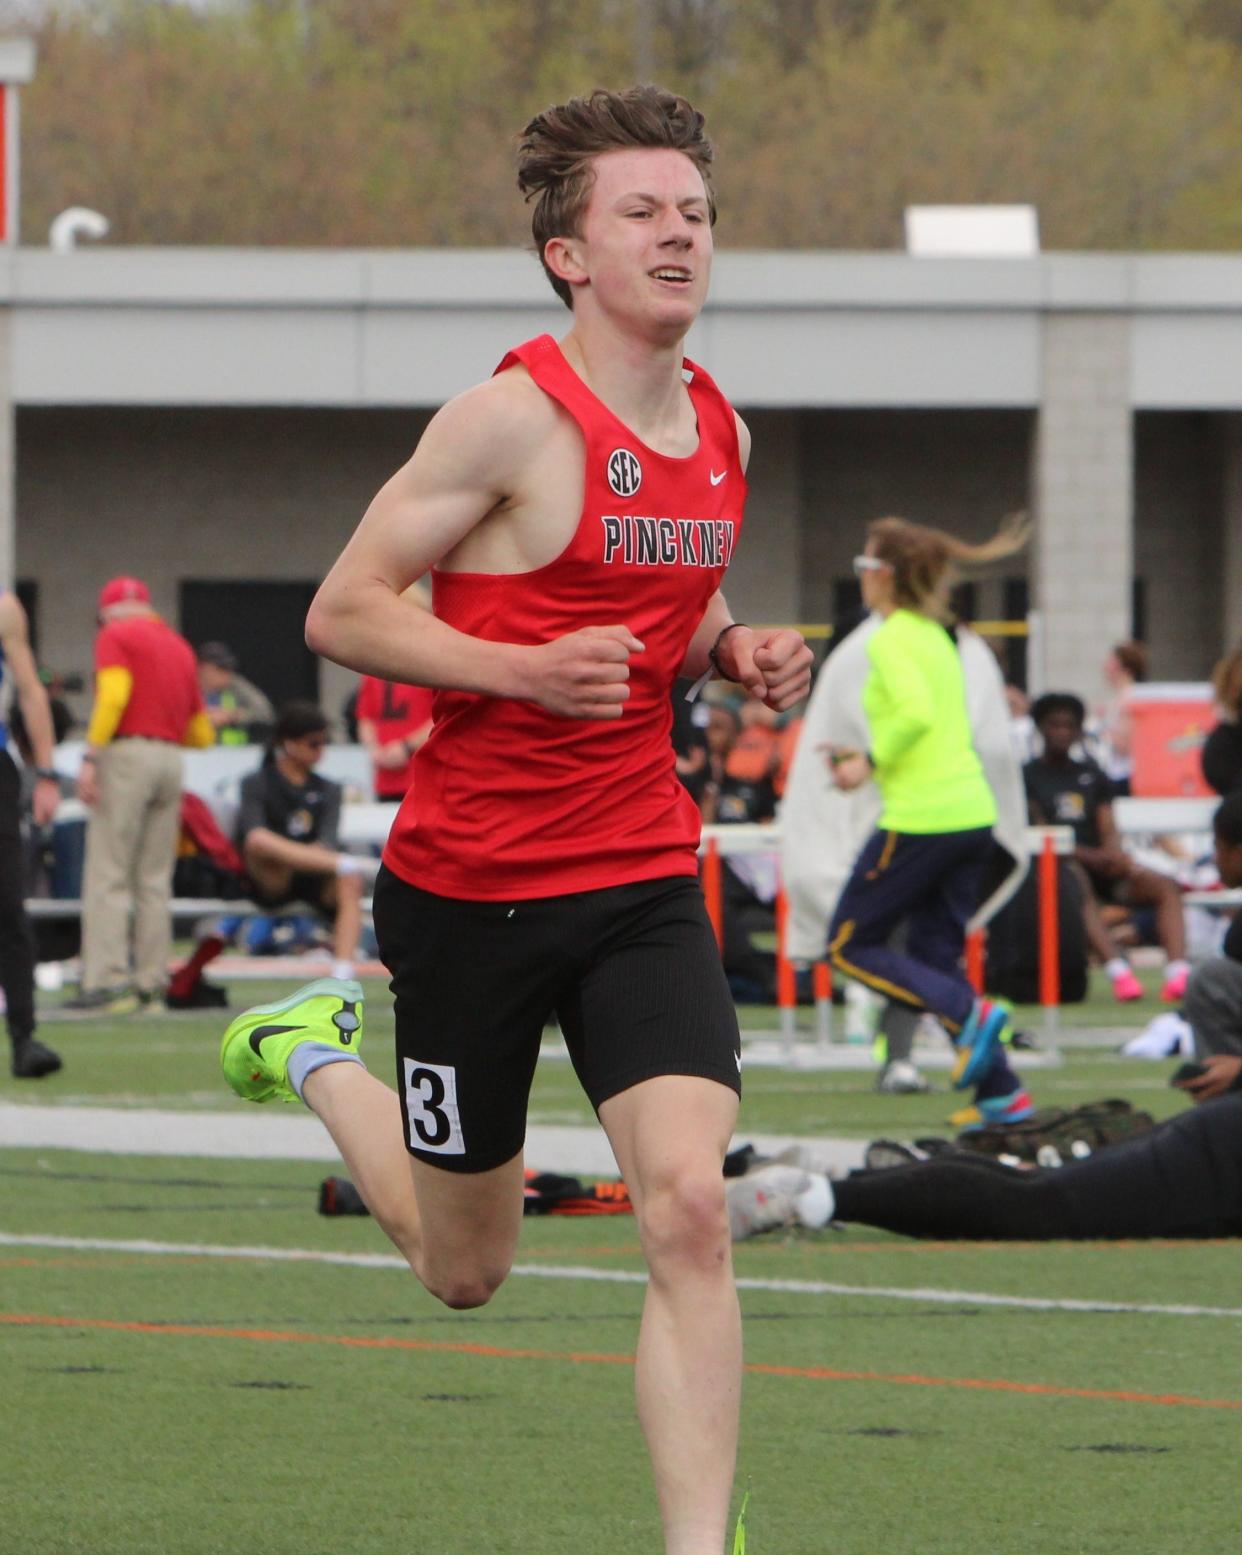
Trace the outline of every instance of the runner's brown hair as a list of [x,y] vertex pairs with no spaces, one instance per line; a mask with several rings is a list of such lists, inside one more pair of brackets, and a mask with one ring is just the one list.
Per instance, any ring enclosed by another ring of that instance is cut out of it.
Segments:
[[[529,203],[533,199],[532,236],[541,261],[550,238],[581,235],[581,223],[594,181],[593,159],[607,151],[627,149],[670,149],[681,151],[692,161],[704,180],[711,222],[715,223],[716,211],[711,172],[714,150],[706,135],[704,117],[683,97],[651,85],[639,85],[617,92],[601,89],[550,108],[532,119],[523,130],[518,156],[518,185]],[[553,273],[544,261],[545,272],[558,296],[572,309],[572,288]]]

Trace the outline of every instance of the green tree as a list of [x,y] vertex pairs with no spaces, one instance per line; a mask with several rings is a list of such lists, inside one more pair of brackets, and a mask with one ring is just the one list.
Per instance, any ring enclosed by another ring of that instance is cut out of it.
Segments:
[[57,211],[79,202],[105,211],[117,243],[358,245],[507,244],[524,241],[528,227],[513,185],[513,155],[520,127],[540,108],[569,94],[648,75],[692,96],[718,141],[723,243],[733,246],[887,248],[902,244],[902,212],[909,203],[1033,202],[1046,248],[1235,248],[1242,240],[1242,25],[1228,0],[924,0],[220,0],[192,5],[170,0],[0,0],[0,27],[34,26],[41,58],[23,110],[23,231],[39,242]]

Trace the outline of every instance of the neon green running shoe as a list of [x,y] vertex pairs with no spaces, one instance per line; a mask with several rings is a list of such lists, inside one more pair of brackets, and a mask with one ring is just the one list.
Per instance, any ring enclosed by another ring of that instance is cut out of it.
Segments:
[[287,1077],[288,1060],[295,1048],[306,1041],[335,1046],[351,1054],[358,1052],[363,1034],[363,989],[357,981],[323,978],[305,985],[285,999],[253,1007],[237,1017],[226,1029],[221,1045],[221,1067],[228,1084],[241,1098],[259,1103],[278,1098],[291,1103],[299,1100]]
[[746,1516],[750,1495],[748,1488],[743,1497],[734,1532],[732,1555],[745,1555],[746,1547]]

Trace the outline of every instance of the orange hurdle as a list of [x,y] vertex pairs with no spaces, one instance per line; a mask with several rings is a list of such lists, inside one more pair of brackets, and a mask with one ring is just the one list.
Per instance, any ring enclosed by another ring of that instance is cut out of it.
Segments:
[[785,953],[788,911],[788,905],[784,888],[779,888],[775,900],[777,939],[776,964],[777,1000],[782,1038],[787,1058],[792,1060],[796,1033],[796,976],[794,966]]
[[1044,1008],[1046,1029],[1051,1033],[1056,1033],[1060,995],[1059,965],[1058,877],[1057,858],[1053,838],[1045,835],[1038,862],[1039,976],[1040,1003]]
[[704,850],[702,869],[702,886],[707,910],[715,935],[718,947],[723,951],[723,913],[721,861],[718,845],[715,837],[709,837]]
[[965,944],[966,974],[972,988],[976,994],[981,996],[985,991],[985,936],[982,927],[968,931]]

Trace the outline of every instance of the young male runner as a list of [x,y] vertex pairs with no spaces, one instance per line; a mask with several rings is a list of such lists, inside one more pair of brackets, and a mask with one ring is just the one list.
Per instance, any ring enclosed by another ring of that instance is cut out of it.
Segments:
[[[682,359],[681,346],[707,295],[714,209],[702,116],[680,97],[645,87],[575,99],[532,120],[521,147],[519,185],[534,200],[534,239],[553,287],[572,309],[573,326],[559,345],[546,335],[508,354],[494,378],[451,401],[431,422],[413,459],[383,487],[320,590],[307,621],[311,647],[361,672],[436,688],[434,731],[419,754],[417,781],[392,830],[374,897],[375,926],[396,997],[399,1101],[358,1063],[337,1061],[357,1048],[361,989],[328,981],[233,1023],[222,1054],[234,1087],[259,1099],[294,1088],[328,1126],[367,1204],[428,1289],[453,1308],[483,1304],[507,1275],[521,1228],[525,1107],[545,1018],[554,1010],[631,1192],[650,1276],[637,1356],[638,1409],[652,1459],[668,1555],[720,1555],[735,1459],[742,1348],[721,1167],[736,1115],[740,1065],[737,1023],[696,880],[697,812],[674,775],[669,694],[674,677],[717,671],[780,710],[806,694],[811,654],[795,631],[755,631],[733,621],[718,588],[741,527],[748,435],[708,376]],[[434,615],[401,599],[402,590],[431,568]]]

